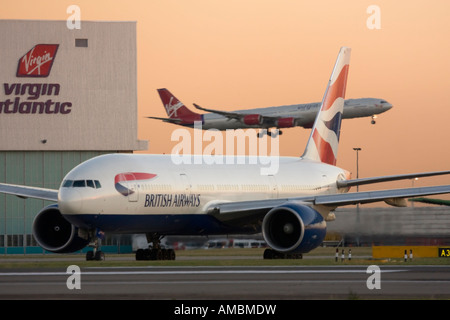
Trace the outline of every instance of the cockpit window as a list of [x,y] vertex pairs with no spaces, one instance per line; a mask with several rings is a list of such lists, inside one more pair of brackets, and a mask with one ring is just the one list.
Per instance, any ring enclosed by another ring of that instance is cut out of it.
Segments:
[[73,183],[73,180],[66,180],[64,181],[62,186],[65,187],[71,187]]
[[75,180],[73,183],[73,187],[85,187],[86,185],[86,181],[84,180]]
[[387,101],[381,100],[380,103],[383,103],[381,104],[386,103],[387,103]]
[[64,181],[63,182],[62,187],[69,188],[74,187],[72,188],[88,187],[96,189],[102,188],[99,180],[66,180]]

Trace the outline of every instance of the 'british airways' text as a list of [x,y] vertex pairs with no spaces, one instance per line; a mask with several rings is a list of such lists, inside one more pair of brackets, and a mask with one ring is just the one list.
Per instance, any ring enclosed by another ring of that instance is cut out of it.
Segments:
[[200,194],[146,194],[145,200],[144,207],[199,207],[200,203],[201,203],[200,198]]

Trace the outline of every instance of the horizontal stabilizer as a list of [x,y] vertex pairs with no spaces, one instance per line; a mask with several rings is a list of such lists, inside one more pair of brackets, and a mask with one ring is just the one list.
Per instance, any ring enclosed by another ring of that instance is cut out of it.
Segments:
[[182,121],[183,120],[174,118],[170,118],[154,117],[150,116],[146,118],[152,119],[161,120],[165,122],[173,123],[178,124],[182,123]]

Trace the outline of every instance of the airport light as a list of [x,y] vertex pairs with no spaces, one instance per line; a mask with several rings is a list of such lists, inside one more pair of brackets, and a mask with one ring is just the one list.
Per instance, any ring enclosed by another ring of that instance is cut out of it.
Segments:
[[[359,151],[363,150],[359,147],[356,147],[352,149],[355,151],[356,151],[356,177],[358,180],[359,176]],[[359,203],[357,203],[357,213],[356,217],[358,223],[359,221]],[[357,188],[357,192],[359,192],[359,185],[357,185],[356,188]]]
[[[412,188],[414,188],[415,184],[414,186],[415,181],[416,181],[420,178],[415,177],[417,178],[410,179],[412,180]],[[414,201],[411,201],[412,208],[414,208]]]
[[[356,168],[357,166],[356,175],[357,180],[359,177],[359,151],[363,150],[362,149],[358,147],[352,149],[356,151]],[[357,184],[357,191],[359,190]]]

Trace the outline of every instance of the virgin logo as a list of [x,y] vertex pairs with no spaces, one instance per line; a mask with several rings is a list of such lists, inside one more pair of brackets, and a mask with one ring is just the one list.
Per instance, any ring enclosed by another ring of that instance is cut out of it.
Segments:
[[175,101],[178,101],[176,104],[173,104],[173,97],[171,97],[169,103],[165,105],[165,107],[169,116],[169,118],[176,117],[177,117],[177,110],[184,105],[180,102],[177,100]]
[[59,46],[58,44],[39,44],[35,46],[22,57],[20,58],[19,62],[16,77],[48,77],[57,51]]

